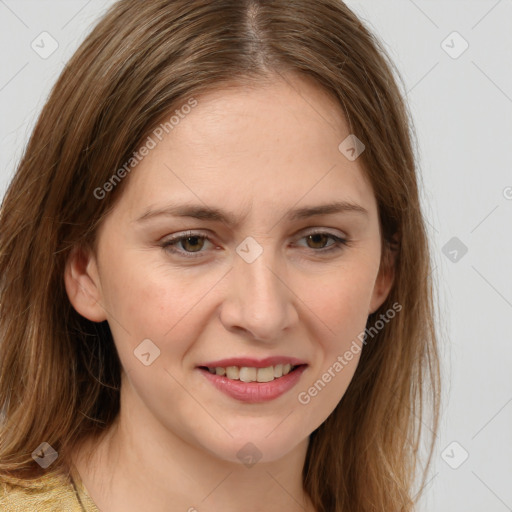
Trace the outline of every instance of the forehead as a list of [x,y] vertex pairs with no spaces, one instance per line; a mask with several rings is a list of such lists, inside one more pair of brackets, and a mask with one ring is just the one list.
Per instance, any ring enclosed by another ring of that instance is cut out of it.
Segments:
[[306,204],[321,200],[346,200],[364,203],[369,210],[375,207],[373,192],[358,161],[351,162],[339,151],[338,146],[350,133],[339,104],[312,80],[290,76],[268,83],[219,89],[196,97],[197,105],[180,116],[179,122],[160,141],[153,137],[158,143],[132,172],[122,200],[130,211],[137,212],[142,208],[165,201],[201,201],[219,206],[229,200],[236,210],[236,203],[244,210],[258,208],[266,209],[276,205],[291,206],[302,200]]

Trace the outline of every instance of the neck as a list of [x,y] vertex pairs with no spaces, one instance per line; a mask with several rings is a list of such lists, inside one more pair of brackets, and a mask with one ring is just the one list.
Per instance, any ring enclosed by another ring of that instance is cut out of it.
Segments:
[[[127,512],[145,510],[153,512],[167,512],[172,503],[172,509],[187,512],[215,511],[236,512],[243,510],[247,512],[275,512],[285,510],[292,512],[314,512],[311,502],[303,490],[302,481],[302,470],[307,452],[308,438],[280,459],[271,462],[257,463],[251,466],[220,459],[200,446],[185,441],[159,423],[134,394],[121,392],[121,407],[119,416],[105,436],[99,442],[87,441],[77,448],[72,462],[78,471],[83,483],[92,499],[102,512]],[[85,458],[90,452],[92,457],[86,462]]]

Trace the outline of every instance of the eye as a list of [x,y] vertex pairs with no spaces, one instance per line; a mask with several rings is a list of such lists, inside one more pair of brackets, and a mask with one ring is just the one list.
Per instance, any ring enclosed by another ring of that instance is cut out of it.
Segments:
[[[321,231],[317,231],[308,234],[301,238],[301,240],[306,240],[307,247],[316,250],[313,252],[321,253],[325,253],[333,251],[342,249],[343,246],[348,245],[348,240],[330,233]],[[333,243],[326,245],[329,239],[333,240]]]
[[[187,232],[186,234],[170,238],[164,241],[161,245],[161,247],[170,252],[180,254],[186,257],[196,257],[195,253],[201,253],[206,241],[211,243],[210,238],[205,235],[203,235],[191,232]],[[176,249],[176,246],[181,246],[182,250]]]
[[[159,245],[168,252],[189,258],[200,257],[201,253],[204,253],[205,242],[212,244],[211,239],[205,235],[189,231],[184,234],[178,235],[167,239]],[[322,254],[329,253],[342,249],[342,247],[348,245],[348,240],[330,233],[322,231],[318,231],[307,234],[299,239],[306,240],[307,248],[312,249],[313,253]],[[327,245],[330,238],[333,242]]]

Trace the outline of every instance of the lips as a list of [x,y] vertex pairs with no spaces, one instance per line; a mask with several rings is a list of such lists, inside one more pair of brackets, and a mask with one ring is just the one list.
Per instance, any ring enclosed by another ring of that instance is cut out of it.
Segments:
[[205,367],[210,368],[223,367],[225,368],[229,366],[244,367],[265,368],[270,366],[290,364],[292,366],[297,366],[306,364],[306,362],[295,357],[279,356],[274,356],[261,359],[257,359],[248,357],[234,358],[230,358],[207,362],[198,365],[198,367]]
[[296,358],[281,356],[275,356],[263,359],[245,358],[231,358],[207,362],[197,367],[207,379],[218,389],[231,397],[241,401],[254,403],[267,401],[276,398],[295,386],[307,365],[304,361]]

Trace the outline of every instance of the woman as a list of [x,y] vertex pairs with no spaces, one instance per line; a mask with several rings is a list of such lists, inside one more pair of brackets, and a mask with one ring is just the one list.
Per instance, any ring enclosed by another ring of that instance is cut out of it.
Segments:
[[418,496],[415,479],[424,399],[429,399],[433,432],[437,427],[439,383],[428,243],[419,198],[409,119],[389,61],[379,43],[340,0],[257,1],[121,0],[105,15],[68,64],[44,108],[2,206],[0,220],[0,324],[1,342],[0,405],[4,410],[0,449],[1,510],[206,511],[411,511]]

